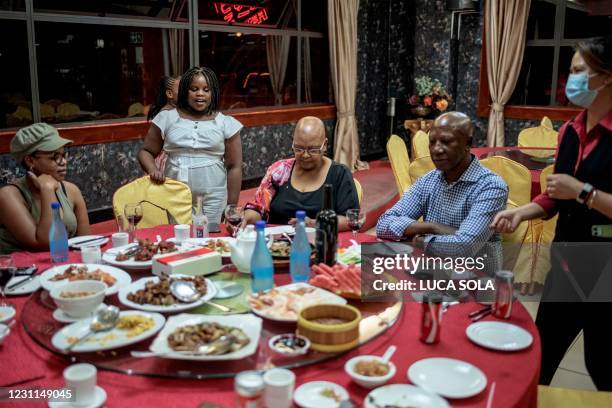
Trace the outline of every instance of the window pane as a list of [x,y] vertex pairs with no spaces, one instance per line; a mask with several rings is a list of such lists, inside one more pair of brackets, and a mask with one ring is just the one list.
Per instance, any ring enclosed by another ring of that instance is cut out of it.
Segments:
[[25,21],[3,20],[0,24],[0,65],[2,69],[3,84],[0,90],[0,128],[25,126],[32,123],[32,111],[29,70],[27,34]]
[[600,36],[612,35],[612,8],[609,3],[607,8],[601,10],[602,15],[593,15],[591,10],[586,7],[569,1],[566,8],[565,25],[565,29],[564,38],[586,38]]
[[0,0],[0,10],[17,11],[25,11],[25,2],[22,0]]
[[537,1],[532,1],[531,4],[530,13],[528,21],[527,34],[527,40],[540,39],[554,39],[555,19],[556,5],[544,0],[539,0]]
[[[296,103],[296,38],[289,38],[288,47],[283,47],[279,37],[254,34],[246,35],[239,33],[201,32],[200,37],[200,64],[212,68],[219,78],[221,90],[220,109],[236,109],[249,107],[283,105]],[[276,56],[282,60],[286,58],[286,67],[283,80],[275,98],[267,56],[269,47],[274,47]],[[279,43],[274,46],[266,44],[273,41]]]
[[569,73],[571,62],[574,52],[573,47],[560,47],[560,56],[558,70],[558,76],[556,98],[556,105],[563,106],[568,106],[569,102],[565,94],[565,88],[567,80]]
[[[297,24],[295,6],[298,1],[276,0],[229,0],[221,1],[199,0],[198,5],[199,22],[222,24],[227,24],[281,28],[296,28]],[[188,16],[187,11],[181,14],[185,19]]]
[[550,105],[550,95],[551,91],[553,59],[554,53],[553,47],[526,47],[520,75],[513,94],[508,104],[513,105]]
[[162,30],[112,26],[99,26],[80,24],[46,23],[36,23],[36,31],[40,98],[46,108],[42,112],[43,120],[51,123],[75,121],[112,119],[130,116],[144,116],[143,109],[133,104],[138,103],[146,106],[152,102],[157,82],[164,71],[162,37]]
[[185,2],[169,0],[159,1],[125,0],[81,0],[77,1],[65,0],[34,0],[34,8],[36,12],[71,13],[84,13],[99,16],[112,15],[126,17],[145,17],[164,20],[176,20],[180,7],[187,7]]
[[301,3],[302,12],[301,21],[303,30],[310,31],[327,33],[327,0],[302,0]]
[[330,103],[333,99],[333,91],[331,87],[329,63],[329,57],[328,42],[326,38],[303,38],[303,56],[304,54],[302,73],[303,82],[302,89],[302,103]]

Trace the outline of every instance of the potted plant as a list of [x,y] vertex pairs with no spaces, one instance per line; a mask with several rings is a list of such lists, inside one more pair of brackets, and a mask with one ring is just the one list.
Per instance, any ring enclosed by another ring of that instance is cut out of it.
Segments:
[[412,114],[421,118],[426,118],[430,116],[437,116],[448,108],[449,103],[451,99],[441,82],[428,76],[420,76],[415,79],[416,94],[412,95],[408,100]]

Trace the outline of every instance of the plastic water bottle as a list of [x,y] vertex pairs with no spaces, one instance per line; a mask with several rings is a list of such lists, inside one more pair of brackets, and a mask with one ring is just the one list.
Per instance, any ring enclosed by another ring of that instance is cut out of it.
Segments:
[[296,220],[295,235],[292,243],[290,255],[290,274],[293,282],[304,282],[308,281],[310,274],[310,263],[311,249],[305,228],[305,211],[296,211]]
[[256,226],[257,236],[255,246],[251,260],[252,288],[253,293],[271,289],[273,288],[273,281],[274,269],[272,257],[268,249],[265,238],[265,221],[257,221]]
[[50,255],[52,263],[60,263],[67,262],[69,253],[68,250],[68,237],[65,225],[60,215],[60,206],[59,202],[54,202],[51,204],[52,210],[52,220],[49,232]]

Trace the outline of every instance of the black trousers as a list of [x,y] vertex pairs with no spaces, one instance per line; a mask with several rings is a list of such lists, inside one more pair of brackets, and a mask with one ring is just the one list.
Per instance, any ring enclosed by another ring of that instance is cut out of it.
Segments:
[[584,350],[586,367],[597,389],[601,391],[612,391],[612,375],[610,371],[612,364],[612,339],[609,333],[610,318],[612,314],[612,303],[595,303],[573,302],[564,303],[556,302],[542,302],[539,307],[536,322],[540,334],[542,346],[542,360],[540,378],[540,384],[549,385],[563,357],[580,330],[584,330]]

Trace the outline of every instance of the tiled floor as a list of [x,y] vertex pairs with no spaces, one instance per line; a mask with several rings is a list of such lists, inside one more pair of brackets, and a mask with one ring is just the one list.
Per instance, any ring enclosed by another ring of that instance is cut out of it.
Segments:
[[[584,345],[582,331],[576,338],[561,363],[551,383],[551,387],[569,388],[573,389],[596,390],[596,389],[585,367],[584,352]],[[535,301],[524,301],[523,304],[534,320],[536,316],[539,303]]]

